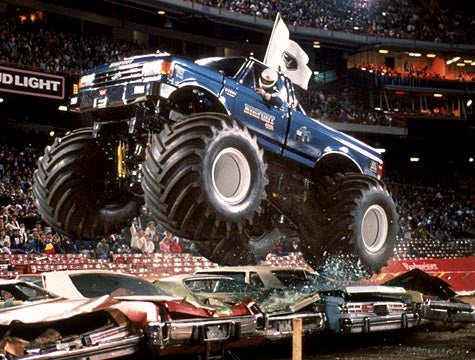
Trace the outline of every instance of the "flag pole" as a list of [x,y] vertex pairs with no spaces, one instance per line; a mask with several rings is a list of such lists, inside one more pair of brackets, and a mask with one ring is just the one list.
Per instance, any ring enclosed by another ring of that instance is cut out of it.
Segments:
[[270,44],[272,43],[272,39],[276,28],[278,23],[279,23],[280,17],[281,17],[280,12],[277,12],[277,14],[274,23],[271,35],[269,39],[269,40],[265,55],[263,62],[267,64],[267,60],[269,52]]

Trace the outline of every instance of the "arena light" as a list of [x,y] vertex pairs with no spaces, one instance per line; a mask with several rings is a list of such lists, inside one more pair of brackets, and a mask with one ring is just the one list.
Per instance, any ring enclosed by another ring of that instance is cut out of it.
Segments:
[[439,98],[443,97],[443,94],[438,93],[434,93],[433,96],[437,98]]
[[470,107],[472,104],[472,99],[469,99],[466,104],[467,107]]
[[388,54],[389,52],[389,50],[385,49],[380,49],[377,51],[381,54]]
[[63,105],[60,105],[58,108],[59,111],[66,111],[68,110],[67,106]]
[[0,98],[0,103],[3,103],[4,101],[4,99],[2,98]]
[[313,48],[320,48],[320,41],[313,41]]
[[418,157],[410,157],[410,162],[419,162],[420,160],[420,158]]
[[435,58],[436,56],[436,54],[429,53],[425,55],[427,56],[425,57],[430,58]]

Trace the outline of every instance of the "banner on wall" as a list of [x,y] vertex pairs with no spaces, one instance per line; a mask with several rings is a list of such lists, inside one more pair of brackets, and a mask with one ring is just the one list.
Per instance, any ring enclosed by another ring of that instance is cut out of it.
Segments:
[[31,71],[8,67],[0,66],[0,91],[46,98],[62,100],[65,98],[65,77],[63,76],[40,72]]

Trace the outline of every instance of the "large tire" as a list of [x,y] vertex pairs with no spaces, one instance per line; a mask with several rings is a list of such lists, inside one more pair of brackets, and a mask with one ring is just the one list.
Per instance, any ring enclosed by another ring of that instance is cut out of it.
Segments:
[[300,224],[300,237],[303,244],[302,249],[306,261],[313,267],[319,270],[323,268],[325,260],[337,256],[358,261],[369,274],[378,273],[392,255],[396,239],[397,227],[397,215],[393,201],[391,197],[383,183],[372,177],[360,174],[341,174],[331,177],[325,177],[317,186],[316,191],[306,206],[307,216]]
[[263,159],[263,151],[258,145],[256,137],[251,134],[248,129],[225,115],[216,113],[201,113],[189,117],[164,129],[161,133],[154,136],[142,167],[143,175],[142,186],[146,203],[156,221],[160,223],[168,230],[176,235],[195,241],[230,241],[243,233],[243,229],[260,213],[262,203],[266,197],[265,187],[269,183],[266,173],[267,167]]
[[271,252],[280,234],[280,230],[274,227],[270,232],[258,235],[254,235],[246,231],[242,234],[235,234],[232,239],[218,239],[207,241],[197,241],[194,243],[201,255],[213,262],[227,266],[252,265],[256,265],[265,260],[267,255]]
[[104,151],[93,138],[91,128],[84,128],[70,132],[62,138],[57,138],[51,146],[46,147],[44,155],[38,160],[38,167],[34,175],[33,192],[37,206],[45,222],[61,233],[79,239],[93,239],[100,235],[105,235],[118,232],[131,222],[132,217],[139,213],[140,206],[143,202],[143,198],[119,189],[112,182],[106,181],[114,172],[116,164],[109,159]]

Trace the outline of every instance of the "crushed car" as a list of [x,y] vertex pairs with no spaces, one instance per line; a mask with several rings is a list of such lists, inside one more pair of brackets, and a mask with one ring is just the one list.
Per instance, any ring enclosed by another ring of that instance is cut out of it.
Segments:
[[398,330],[402,330],[414,327],[418,324],[418,317],[412,306],[412,296],[406,292],[404,288],[400,287],[362,285],[357,286],[345,286],[345,296],[347,310],[350,315],[351,326],[350,333],[366,333],[378,331]]
[[[357,333],[409,328],[415,326],[418,321],[418,316],[414,309],[414,294],[409,294],[403,288],[360,286],[346,286],[333,279],[322,276],[308,268],[263,266],[231,266],[203,269],[195,272],[201,274],[219,274],[234,277],[264,289],[294,289],[304,293],[317,289],[322,298],[326,321],[325,331],[336,333]],[[391,297],[384,297],[385,292],[393,295]]]
[[208,304],[229,305],[248,298],[252,298],[265,314],[265,327],[254,334],[255,337],[263,337],[263,341],[274,341],[285,340],[293,335],[293,319],[302,319],[302,335],[313,335],[321,333],[324,329],[325,317],[320,296],[317,291],[306,293],[291,289],[275,289],[263,290],[232,277],[221,275],[199,274],[181,274],[155,280],[154,284],[158,287],[172,293],[198,302]]
[[148,281],[133,275],[104,270],[68,270],[42,273],[42,282],[47,289],[68,298],[94,298],[108,294],[121,303],[117,306],[143,329],[147,339],[147,350],[154,355],[164,356],[178,354],[213,353],[222,351],[230,343],[238,342],[247,332],[251,332],[263,325],[263,315],[259,308],[252,302],[242,302],[223,308],[219,308],[197,304],[159,289]]
[[474,306],[458,298],[456,293],[451,288],[449,284],[439,277],[433,276],[419,269],[413,269],[385,282],[386,285],[403,286],[407,289],[419,292],[423,294],[423,300],[418,306],[418,313],[421,319],[431,321],[470,323],[475,323],[475,310]]
[[144,344],[144,334],[117,306],[120,302],[107,295],[92,299],[66,299],[37,286],[20,280],[1,280],[0,285],[0,359],[18,360],[23,359],[33,360],[54,359],[108,359],[122,357],[138,353]]

